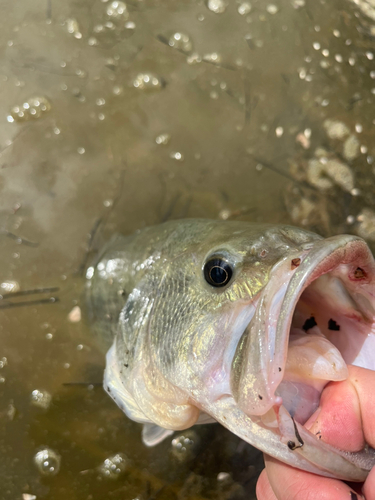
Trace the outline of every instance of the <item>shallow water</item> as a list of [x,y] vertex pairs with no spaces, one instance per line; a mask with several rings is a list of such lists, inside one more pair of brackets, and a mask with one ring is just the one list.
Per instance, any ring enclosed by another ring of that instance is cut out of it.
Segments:
[[[97,1],[2,1],[0,73],[0,295],[0,419],[0,499],[42,499],[231,499],[254,498],[256,478],[262,467],[261,454],[219,426],[201,426],[177,435],[151,450],[141,444],[140,426],[129,421],[99,387],[105,358],[95,344],[85,318],[72,323],[68,313],[84,302],[82,270],[89,257],[115,231],[127,232],[172,218],[191,217],[229,218],[300,225],[327,235],[345,232],[363,235],[375,249],[374,147],[375,115],[375,21],[360,9],[365,2],[300,0],[250,1],[135,0],[126,3]],[[34,463],[35,454],[47,447],[57,454],[42,469]],[[50,287],[59,290],[7,298],[5,293]],[[122,453],[114,473],[100,467],[106,458]],[[47,391],[52,400],[34,405],[32,391]],[[51,296],[56,302],[36,303]]]

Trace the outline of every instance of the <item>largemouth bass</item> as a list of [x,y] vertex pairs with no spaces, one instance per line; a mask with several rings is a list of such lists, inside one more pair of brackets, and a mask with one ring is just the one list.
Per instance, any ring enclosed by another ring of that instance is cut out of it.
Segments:
[[342,235],[324,239],[313,233],[289,226],[262,225],[243,222],[200,220],[181,220],[146,228],[131,236],[115,236],[103,251],[96,264],[87,270],[89,310],[94,327],[108,351],[104,379],[104,388],[128,417],[145,425],[143,437],[146,444],[153,445],[174,430],[183,430],[195,424],[216,421],[257,448],[295,467],[330,477],[362,482],[375,462],[374,450],[368,447],[359,453],[346,452],[326,444],[302,426],[319,406],[320,393],[329,381],[341,381],[348,377],[348,363],[375,371],[375,262],[364,240],[354,236]]

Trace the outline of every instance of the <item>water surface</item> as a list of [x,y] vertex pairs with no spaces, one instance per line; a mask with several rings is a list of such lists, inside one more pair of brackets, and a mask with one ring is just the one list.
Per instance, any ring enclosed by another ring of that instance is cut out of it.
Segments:
[[[74,306],[83,306],[83,267],[92,254],[114,232],[127,232],[172,218],[202,217],[296,224],[327,235],[348,232],[365,236],[374,249],[375,235],[374,167],[375,93],[375,12],[362,10],[365,2],[300,0],[260,1],[134,0],[130,2],[28,0],[1,3],[0,108],[0,293],[4,297],[0,302],[0,497],[6,499],[90,500],[115,499],[254,499],[255,481],[262,467],[261,454],[218,425],[198,427],[176,435],[152,450],[141,444],[139,425],[129,421],[100,388],[104,358],[92,338],[85,318],[72,322],[68,317]],[[5,297],[8,292],[55,288],[49,292]],[[46,448],[52,455],[38,468],[33,457]],[[101,467],[105,460],[118,454],[115,470]]]

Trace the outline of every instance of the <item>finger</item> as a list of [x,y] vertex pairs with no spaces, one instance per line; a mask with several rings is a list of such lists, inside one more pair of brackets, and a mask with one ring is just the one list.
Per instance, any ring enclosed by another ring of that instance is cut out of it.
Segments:
[[349,500],[353,500],[361,498],[347,485],[339,480],[318,476],[314,474],[294,468],[282,463],[271,457],[265,456],[266,468],[268,478],[277,500],[299,500],[303,499],[314,500],[342,500],[346,498]]
[[374,396],[375,378],[375,371],[360,368],[353,366],[349,366],[350,380],[358,395],[364,432],[364,436],[367,443],[374,447],[375,447],[375,400]]
[[258,479],[256,487],[256,496],[257,500],[278,500],[273,491],[268,478],[266,471],[264,468],[261,474]]
[[365,444],[365,439],[362,427],[360,401],[356,389],[353,384],[350,376],[347,380],[340,382],[333,382],[327,385],[321,396],[319,409],[315,413],[305,424],[311,433],[315,434],[321,439],[327,443],[345,450],[354,452],[362,450]]
[[364,485],[363,490],[366,500],[375,500],[375,466],[371,471]]

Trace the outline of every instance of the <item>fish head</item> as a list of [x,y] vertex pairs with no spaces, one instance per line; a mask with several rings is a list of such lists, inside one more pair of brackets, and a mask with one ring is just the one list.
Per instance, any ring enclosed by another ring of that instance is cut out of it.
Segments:
[[363,467],[357,475],[344,468],[340,453],[335,470],[330,462],[324,467],[304,451],[308,448],[323,450],[325,445],[317,440],[295,452],[290,445],[303,435],[308,440],[301,427],[316,409],[323,388],[331,380],[343,380],[348,376],[347,363],[375,370],[374,317],[375,267],[372,255],[364,241],[354,236],[340,236],[324,239],[312,233],[288,226],[267,226],[233,222],[191,221],[178,224],[151,245],[158,256],[140,277],[120,315],[118,335],[107,357],[105,384],[112,396],[130,417],[141,422],[151,422],[168,429],[184,429],[200,421],[202,413],[207,414],[258,448],[295,466],[337,477],[363,477]]

